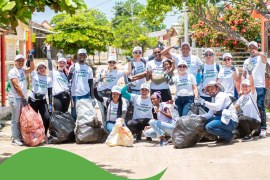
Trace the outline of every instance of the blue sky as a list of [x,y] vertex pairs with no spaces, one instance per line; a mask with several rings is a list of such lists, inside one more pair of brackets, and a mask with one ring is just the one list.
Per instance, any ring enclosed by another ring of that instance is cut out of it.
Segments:
[[[102,12],[110,19],[113,17],[113,13],[112,8],[115,4],[115,2],[121,1],[119,0],[85,0],[85,2],[88,6],[88,8],[94,8],[98,9]],[[42,12],[38,13],[34,13],[32,17],[32,20],[36,22],[41,23],[45,20],[50,21],[53,16],[55,15],[54,11],[50,10],[51,9],[47,7],[44,13]],[[172,13],[168,13],[168,15],[164,22],[168,29],[173,23],[177,23],[177,21],[178,15],[176,15],[172,16]],[[138,2],[139,2],[146,5],[146,0],[138,0]],[[125,0],[121,0],[123,1]]]

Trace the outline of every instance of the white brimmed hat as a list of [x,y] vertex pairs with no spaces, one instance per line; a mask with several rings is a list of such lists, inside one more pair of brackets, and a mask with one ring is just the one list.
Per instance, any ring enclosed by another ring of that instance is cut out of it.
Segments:
[[241,85],[245,84],[249,86],[250,86],[250,83],[249,79],[244,79],[241,84]]
[[112,93],[115,92],[121,94],[121,87],[120,87],[116,85],[114,86],[113,86],[111,91]]
[[15,57],[15,61],[19,60],[17,59],[22,59],[26,60],[26,59],[23,55],[19,54]]
[[206,95],[207,93],[208,95],[207,88],[211,86],[215,86],[219,88],[220,91],[224,92],[224,88],[221,84],[216,82],[217,81],[209,81],[207,85],[207,87],[206,85],[203,89],[203,91]]
[[232,57],[231,53],[225,53],[222,58],[223,59],[225,59],[225,57],[229,57],[232,58]]
[[87,54],[87,51],[84,49],[79,49],[78,52],[78,54]]
[[132,52],[134,53],[136,51],[141,51],[142,53],[142,48],[138,46],[137,46],[135,47],[134,47]]
[[182,65],[184,65],[188,67],[187,62],[183,60],[179,60],[178,64],[177,65],[177,66]]
[[214,53],[213,49],[209,48],[208,48],[204,50],[204,55],[206,52],[210,52],[214,54]]
[[38,62],[36,66],[36,68],[37,70],[39,66],[45,66],[43,67],[47,68],[46,64],[43,62]]
[[67,63],[67,60],[64,58],[60,58],[59,57],[58,62],[63,62]]
[[147,89],[150,91],[150,85],[148,83],[145,83],[141,84],[141,85],[140,89],[144,89],[142,88]]
[[110,62],[108,61],[112,61],[117,62],[117,58],[114,56],[110,56],[107,61]]
[[249,42],[248,47],[252,45],[256,47],[258,50],[258,43],[254,41],[250,41],[252,42]]
[[181,44],[181,48],[185,45],[187,45],[190,49],[190,44],[187,42],[182,42]]

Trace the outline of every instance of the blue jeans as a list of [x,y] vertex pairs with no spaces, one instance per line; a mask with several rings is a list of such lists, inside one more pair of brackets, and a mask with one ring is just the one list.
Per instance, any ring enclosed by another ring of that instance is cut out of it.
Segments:
[[89,99],[90,98],[90,94],[85,94],[87,95],[79,96],[72,96],[73,102],[74,103],[74,107],[71,107],[71,114],[74,120],[76,121],[77,117],[76,108],[76,102],[81,99]]
[[206,131],[217,136],[218,136],[226,141],[228,141],[233,137],[233,133],[232,132],[237,126],[237,122],[236,122],[231,119],[228,125],[224,124],[221,120],[221,116],[218,116],[211,118],[206,121],[205,126]]
[[144,132],[144,133],[146,137],[149,137],[154,138],[159,137],[166,134],[167,135],[172,136],[173,130],[175,128],[175,124],[173,123],[169,123],[163,122],[159,120],[152,119],[149,121],[149,125],[152,127]]
[[114,122],[107,121],[106,124],[106,128],[110,133],[114,127],[115,123],[116,122],[112,123]]
[[9,106],[12,114],[11,119],[11,124],[12,138],[15,139],[22,141],[22,138],[20,130],[20,118],[22,107],[22,98],[9,98]]
[[260,113],[261,119],[261,124],[260,128],[263,129],[265,129],[265,131],[267,126],[266,121],[266,115],[264,103],[265,99],[266,92],[266,88],[256,88],[257,96],[257,105]]
[[180,117],[183,116],[187,115],[191,108],[192,103],[194,102],[194,96],[178,96],[175,101],[175,105],[177,106],[179,115]]

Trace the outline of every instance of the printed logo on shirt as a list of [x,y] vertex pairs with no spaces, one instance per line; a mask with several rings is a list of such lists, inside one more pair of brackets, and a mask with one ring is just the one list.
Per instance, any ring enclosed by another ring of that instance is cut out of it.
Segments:
[[212,70],[205,70],[204,75],[204,77],[205,79],[210,78],[216,78],[217,76],[217,72],[215,70],[211,69]]
[[47,89],[47,80],[45,81],[41,79],[36,80],[38,79],[33,80],[35,81],[35,87],[38,87],[42,89]]
[[84,78],[88,76],[88,72],[86,70],[82,69],[78,70],[80,71],[76,71],[78,79],[79,77]]
[[137,104],[137,110],[139,111],[146,112],[151,110],[153,108],[149,106],[149,105],[141,103],[142,104]]
[[177,86],[182,87],[180,86],[185,86],[190,84],[190,81],[187,79],[182,79],[177,82]]
[[223,76],[221,77],[226,78],[230,78],[232,74],[231,70],[224,70]]
[[111,83],[109,82],[113,82],[116,78],[116,77],[110,74],[106,74],[106,82]]
[[68,82],[67,78],[64,74],[60,73],[62,74],[57,74],[57,80],[62,83],[67,84]]
[[19,78],[19,82],[21,82],[26,80],[25,75],[23,72],[21,72]]
[[246,95],[243,99],[242,104],[241,106],[245,106],[249,100],[250,98],[247,96]]

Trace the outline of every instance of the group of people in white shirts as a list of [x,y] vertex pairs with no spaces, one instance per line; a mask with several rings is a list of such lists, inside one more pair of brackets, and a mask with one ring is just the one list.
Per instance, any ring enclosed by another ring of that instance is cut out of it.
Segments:
[[[59,58],[55,68],[50,69],[50,74],[46,75],[46,64],[41,62],[35,65],[32,59],[29,68],[24,68],[25,57],[21,55],[16,55],[14,68],[9,71],[8,76],[11,83],[11,88],[9,94],[9,101],[12,113],[11,125],[12,133],[12,142],[16,145],[23,145],[19,127],[19,120],[22,107],[29,103],[34,110],[40,113],[47,134],[52,111],[67,112],[71,105],[71,116],[76,120],[76,102],[81,99],[91,98],[94,107],[97,101],[101,113],[104,130],[110,133],[114,127],[117,118],[125,119],[124,126],[128,127],[138,142],[142,141],[142,133],[149,142],[154,138],[159,138],[159,145],[163,145],[172,135],[176,120],[172,103],[177,107],[177,117],[186,116],[191,108],[192,104],[203,106],[207,113],[198,116],[205,119],[205,130],[218,137],[218,143],[231,144],[235,137],[234,129],[239,129],[243,134],[242,141],[252,141],[255,130],[260,137],[266,137],[266,116],[264,102],[266,92],[265,83],[265,70],[267,61],[266,57],[258,52],[258,44],[253,41],[248,44],[250,56],[244,63],[241,77],[237,67],[233,65],[233,56],[229,53],[225,53],[222,58],[223,66],[215,62],[215,53],[210,47],[204,51],[205,63],[197,57],[190,54],[191,49],[189,43],[183,42],[180,48],[180,54],[170,53],[170,49],[178,47],[170,46],[165,48],[157,47],[153,49],[154,60],[148,60],[142,57],[142,47],[134,47],[132,52],[133,57],[127,57],[127,63],[123,71],[117,68],[118,59],[114,56],[109,57],[107,67],[99,70],[96,78],[93,77],[93,71],[85,62],[87,55],[86,49],[78,49],[77,62],[70,66],[69,70],[64,69],[67,63],[65,58]],[[26,76],[31,72],[32,82],[32,89],[27,99],[27,91]],[[123,87],[118,86],[118,81],[121,77],[125,78],[127,84]],[[172,96],[171,87],[175,86],[174,99]],[[48,94],[49,105],[46,99]]]

